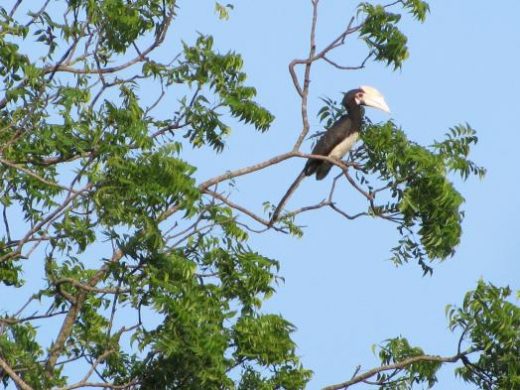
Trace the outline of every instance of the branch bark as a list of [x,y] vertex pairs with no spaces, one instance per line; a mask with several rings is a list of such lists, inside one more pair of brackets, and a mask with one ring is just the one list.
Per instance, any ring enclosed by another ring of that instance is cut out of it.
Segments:
[[32,387],[27,384],[9,365],[5,360],[0,357],[0,367],[16,384],[20,389],[25,390],[32,390]]
[[301,113],[303,128],[296,142],[293,147],[293,151],[298,151],[305,138],[308,133],[310,126],[308,118],[308,98],[310,82],[310,73],[313,61],[312,58],[314,57],[316,50],[316,44],[315,39],[317,22],[318,12],[318,6],[319,0],[312,0],[313,10],[310,37],[310,46],[308,58],[306,61],[296,60],[290,63],[291,75],[295,75],[294,67],[300,63],[304,63],[305,65],[303,88],[299,93],[302,99],[301,106]]
[[465,351],[457,354],[453,356],[445,357],[433,355],[421,355],[408,358],[399,362],[380,366],[367,371],[364,373],[355,376],[351,379],[338,384],[330,385],[323,388],[323,390],[339,390],[346,389],[351,386],[365,381],[370,378],[384,371],[404,369],[415,363],[424,362],[454,363],[462,359],[473,351]]

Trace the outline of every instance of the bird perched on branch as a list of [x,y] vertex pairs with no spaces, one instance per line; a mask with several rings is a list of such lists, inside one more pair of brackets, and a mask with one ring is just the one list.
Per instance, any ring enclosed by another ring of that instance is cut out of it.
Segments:
[[[347,113],[339,118],[322,136],[318,141],[312,151],[312,155],[318,155],[327,156],[334,159],[341,160],[350,150],[359,137],[359,133],[361,129],[364,112],[363,106],[373,107],[389,113],[389,108],[384,99],[383,95],[375,88],[368,86],[362,86],[345,93],[342,103],[345,108]],[[331,162],[319,159],[309,159],[302,171],[290,187],[278,205],[271,218],[270,222],[270,226],[276,222],[288,199],[305,177],[315,174],[317,180],[321,180],[326,177],[333,165]]]

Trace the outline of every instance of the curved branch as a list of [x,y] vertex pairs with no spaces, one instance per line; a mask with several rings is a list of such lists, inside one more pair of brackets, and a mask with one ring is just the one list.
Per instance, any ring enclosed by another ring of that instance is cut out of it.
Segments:
[[323,390],[337,390],[346,389],[351,386],[364,381],[382,372],[397,369],[404,369],[415,363],[422,362],[454,363],[462,359],[473,352],[473,350],[469,350],[453,356],[445,357],[433,355],[423,355],[415,356],[405,359],[400,362],[380,366],[372,369],[362,374],[354,376],[352,379],[341,383],[324,387]]

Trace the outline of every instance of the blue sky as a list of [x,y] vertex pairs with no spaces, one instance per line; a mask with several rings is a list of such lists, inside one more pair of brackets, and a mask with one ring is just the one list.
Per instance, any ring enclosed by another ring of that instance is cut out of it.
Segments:
[[[518,223],[520,219],[520,187],[517,163],[520,134],[518,127],[520,76],[520,29],[517,19],[520,12],[520,1],[504,0],[501,4],[475,0],[431,1],[431,14],[423,25],[404,17],[402,28],[409,38],[410,58],[400,71],[394,72],[381,64],[369,63],[366,69],[354,72],[340,71],[320,62],[313,68],[309,106],[310,132],[322,130],[316,115],[323,97],[339,99],[342,92],[364,84],[375,86],[384,94],[392,112],[391,118],[402,127],[410,139],[426,145],[442,138],[449,127],[466,122],[478,131],[480,141],[472,155],[473,160],[489,169],[484,181],[473,178],[465,183],[454,180],[466,199],[462,241],[455,256],[436,266],[432,277],[423,277],[420,268],[413,263],[396,269],[387,259],[398,238],[394,226],[381,220],[367,219],[348,221],[328,210],[310,212],[299,217],[297,222],[306,226],[304,238],[298,239],[272,232],[252,237],[251,245],[261,253],[279,260],[285,283],[278,286],[278,293],[265,304],[265,311],[282,314],[299,328],[294,336],[304,365],[316,373],[308,388],[313,389],[348,379],[359,364],[365,370],[378,364],[371,345],[401,334],[430,354],[450,355],[456,352],[457,335],[449,333],[444,312],[446,304],[458,304],[480,278],[498,285],[509,285],[517,291],[520,287]],[[268,134],[259,134],[247,126],[236,125],[224,154],[216,155],[210,150],[188,151],[190,161],[199,166],[197,176],[201,181],[226,171],[259,162],[291,148],[301,128],[300,102],[288,73],[288,63],[295,58],[303,58],[307,55],[311,10],[310,1],[292,0],[237,1],[229,21],[219,21],[213,11],[213,0],[191,1],[184,0],[161,53],[170,58],[179,51],[179,39],[192,43],[198,32],[214,35],[216,46],[223,52],[233,50],[243,55],[249,84],[257,88],[259,101],[277,117]],[[264,200],[276,203],[302,168],[303,160],[294,159],[238,180],[233,200],[262,214]],[[328,43],[341,32],[356,9],[356,1],[321,0],[317,36],[318,49]],[[332,175],[322,183],[308,178],[286,206],[291,209],[321,201],[328,193]],[[332,57],[345,65],[357,65],[364,57],[363,47],[353,35]],[[343,183],[338,190],[339,201],[349,212],[361,211],[366,206],[352,188]],[[453,366],[442,371],[439,389],[470,388],[451,375]],[[373,121],[389,119],[384,113],[366,110]],[[305,142],[302,150],[309,151],[310,142]]]
[[[449,332],[444,311],[446,304],[460,304],[465,292],[475,287],[480,277],[495,284],[520,289],[518,222],[520,218],[519,196],[520,186],[516,161],[520,139],[517,116],[519,112],[520,28],[516,19],[520,11],[520,2],[509,0],[495,4],[483,1],[431,2],[431,13],[423,25],[404,17],[402,28],[409,38],[410,58],[400,71],[394,72],[382,65],[371,63],[363,71],[343,72],[319,63],[313,70],[309,103],[312,131],[321,130],[316,114],[321,105],[320,97],[339,98],[341,92],[363,84],[373,85],[383,92],[392,110],[392,117],[413,140],[426,145],[442,138],[449,127],[466,122],[478,131],[480,140],[471,157],[489,170],[483,181],[473,178],[465,183],[454,180],[466,199],[462,241],[454,257],[436,265],[433,277],[422,277],[419,267],[414,264],[396,268],[388,261],[390,249],[398,239],[394,227],[380,220],[367,219],[347,221],[327,209],[301,215],[297,222],[307,226],[302,240],[271,233],[254,237],[251,243],[263,253],[280,260],[285,282],[265,305],[266,311],[280,312],[298,327],[295,336],[304,365],[316,372],[309,388],[314,389],[350,378],[357,364],[366,370],[377,364],[371,345],[401,334],[430,354],[455,354],[458,337]],[[291,59],[304,57],[307,53],[311,6],[309,1],[236,2],[229,22],[218,22],[210,10],[182,1],[176,27],[179,32],[194,30],[215,35],[215,43],[222,51],[235,50],[243,55],[250,83],[258,89],[258,100],[275,114],[276,120],[269,134],[258,135],[245,128],[236,127],[223,157],[200,155],[201,161],[211,160],[211,164],[203,164],[198,171],[201,178],[260,161],[291,148],[301,127],[298,96],[292,86],[287,67]],[[238,181],[234,199],[261,213],[263,201],[277,202],[304,163],[296,159]],[[321,0],[317,38],[318,48],[335,38],[354,13],[357,2]],[[286,207],[290,209],[317,202],[326,196],[330,183],[306,180]],[[335,53],[334,58],[346,65],[357,65],[363,57],[362,46],[352,36],[347,44]],[[343,184],[339,193],[342,204],[354,212],[364,205],[353,190]],[[452,375],[453,367],[449,366],[441,372],[438,388],[471,388]],[[366,111],[372,120],[387,120],[383,113]],[[308,141],[303,150],[310,150]]]

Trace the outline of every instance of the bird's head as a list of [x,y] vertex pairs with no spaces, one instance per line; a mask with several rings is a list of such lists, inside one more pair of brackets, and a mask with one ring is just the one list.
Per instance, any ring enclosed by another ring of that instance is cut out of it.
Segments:
[[345,93],[342,104],[347,108],[351,107],[353,105],[362,105],[379,109],[390,114],[390,110],[384,99],[384,96],[376,89],[372,87],[368,86],[361,86],[358,88]]

